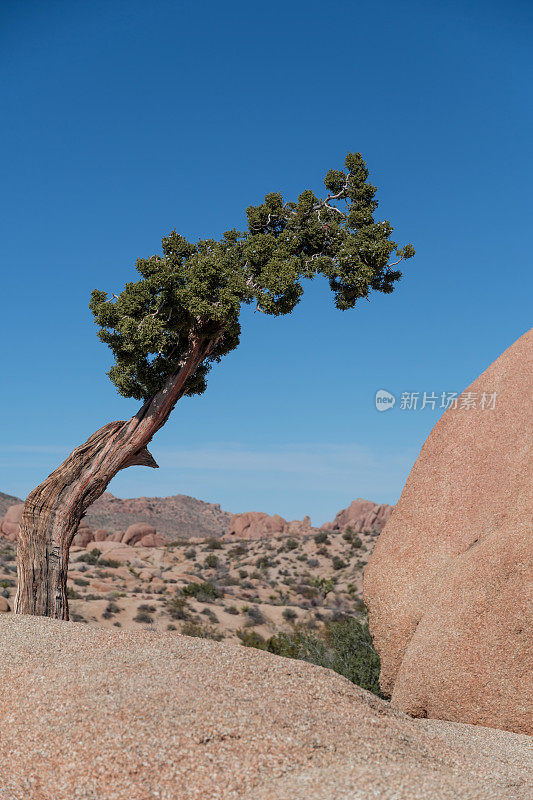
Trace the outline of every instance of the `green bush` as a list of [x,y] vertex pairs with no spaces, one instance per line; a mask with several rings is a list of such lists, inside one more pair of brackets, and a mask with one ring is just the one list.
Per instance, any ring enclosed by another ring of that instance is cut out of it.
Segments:
[[223,634],[215,629],[213,625],[199,623],[192,621],[187,621],[182,625],[181,630],[182,635],[201,638],[212,639],[216,641],[219,641],[224,638]]
[[207,550],[223,549],[223,544],[219,539],[212,537],[207,542],[205,548]]
[[286,540],[285,544],[285,548],[290,551],[298,548],[298,543],[294,538],[290,538]]
[[193,597],[200,602],[211,602],[221,596],[220,592],[214,584],[209,582],[199,584],[195,583],[189,583],[181,590],[183,595],[187,597]]
[[338,570],[342,569],[347,566],[345,561],[341,558],[338,556],[334,556],[332,560],[332,565],[334,570]]
[[256,647],[281,656],[306,661],[332,670],[342,675],[355,684],[381,697],[379,686],[380,663],[378,654],[374,650],[367,623],[361,623],[352,617],[337,622],[329,623],[323,636],[314,635],[303,629],[289,633],[281,633],[265,641],[250,633],[243,635],[237,632],[243,645]]
[[325,544],[329,543],[329,541],[328,536],[326,531],[319,531],[318,533],[314,535],[314,540],[316,544]]
[[291,608],[285,608],[283,612],[282,611],[282,616],[285,620],[290,622],[294,621],[297,617],[297,613]]
[[113,559],[107,558],[100,558],[98,562],[99,565],[104,567],[113,568],[117,568],[121,566],[121,562],[118,561]]
[[216,568],[218,564],[218,559],[216,555],[212,554],[209,554],[205,559],[204,564],[206,568]]

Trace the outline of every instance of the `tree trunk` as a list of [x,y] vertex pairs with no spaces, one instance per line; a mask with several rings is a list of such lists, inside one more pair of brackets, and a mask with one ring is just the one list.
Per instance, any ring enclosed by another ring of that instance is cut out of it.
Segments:
[[68,603],[66,594],[69,548],[85,511],[105,490],[110,481],[120,470],[135,465],[158,466],[146,448],[154,434],[164,425],[179,398],[184,394],[186,383],[209,354],[216,340],[210,339],[197,339],[192,341],[178,371],[168,379],[163,389],[144,403],[138,413],[129,420],[109,423],[97,431],[82,445],[74,450],[60,466],[40,485],[30,493],[25,503],[20,528],[18,548],[18,586],[14,609],[16,613],[37,615],[68,619]]

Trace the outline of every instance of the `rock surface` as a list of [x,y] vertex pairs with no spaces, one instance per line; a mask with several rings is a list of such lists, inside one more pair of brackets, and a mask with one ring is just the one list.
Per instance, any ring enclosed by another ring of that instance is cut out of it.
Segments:
[[[369,610],[371,631],[382,662],[381,685],[397,707],[412,714],[491,726],[519,732],[533,733],[533,702],[531,676],[533,672],[533,645],[531,627],[533,484],[531,445],[533,378],[533,335],[531,330],[510,347],[463,393],[463,397],[476,398],[478,407],[449,409],[431,432],[412,470],[394,514],[380,536],[364,575],[364,598]],[[494,409],[480,407],[481,397],[498,392]]]
[[11,541],[16,541],[18,537],[19,527],[22,517],[24,505],[22,502],[8,507],[1,523],[1,532],[4,537]]
[[295,520],[290,522],[278,515],[269,515],[264,512],[244,512],[244,513],[232,515],[229,524],[229,531],[224,535],[223,540],[235,539],[240,540],[256,540],[271,536],[295,536],[309,534],[318,529],[311,527],[309,516],[304,517],[303,521]]
[[359,533],[365,531],[381,531],[391,516],[394,507],[387,504],[376,504],[371,501],[365,500],[359,498],[353,501],[348,508],[341,510],[336,516],[333,522],[326,523],[320,527],[325,530],[340,531],[344,532],[347,528],[351,528],[354,532]]
[[257,650],[168,634],[98,630],[49,619],[2,615],[0,625],[3,646],[0,650],[0,721],[5,735],[0,738],[1,796],[13,800],[133,800],[320,800],[525,800],[531,796],[532,757],[527,736],[440,721],[413,720],[331,671]]

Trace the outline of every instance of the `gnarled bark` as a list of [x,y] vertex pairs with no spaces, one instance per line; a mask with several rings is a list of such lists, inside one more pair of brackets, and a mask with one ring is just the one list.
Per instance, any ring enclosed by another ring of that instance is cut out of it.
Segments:
[[215,342],[211,339],[198,339],[192,341],[178,371],[168,379],[163,389],[144,403],[138,413],[129,420],[109,423],[98,430],[82,445],[74,450],[67,458],[46,480],[30,493],[25,503],[20,528],[18,551],[18,587],[14,609],[16,613],[48,616],[68,620],[68,602],[66,594],[69,548],[85,511],[105,490],[110,481],[120,470],[133,465],[158,466],[146,447],[154,435],[164,425],[176,403],[185,391],[187,381],[209,354]]

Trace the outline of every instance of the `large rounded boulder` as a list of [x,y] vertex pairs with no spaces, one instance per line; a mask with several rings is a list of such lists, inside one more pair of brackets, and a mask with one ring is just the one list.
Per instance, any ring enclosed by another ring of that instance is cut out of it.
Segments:
[[410,474],[398,505],[380,536],[364,575],[364,595],[369,614],[371,631],[382,662],[381,686],[394,705],[414,716],[440,718],[533,734],[532,695],[533,653],[531,623],[533,484],[531,445],[533,380],[533,336],[531,330],[501,355],[460,397],[456,408],[449,408],[431,432]]
[[17,541],[20,524],[24,507],[23,503],[12,505],[8,508],[1,523],[0,530],[1,534],[10,541]]

